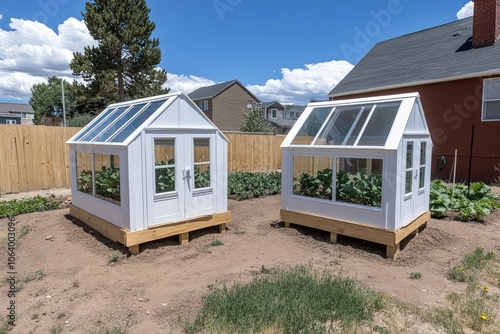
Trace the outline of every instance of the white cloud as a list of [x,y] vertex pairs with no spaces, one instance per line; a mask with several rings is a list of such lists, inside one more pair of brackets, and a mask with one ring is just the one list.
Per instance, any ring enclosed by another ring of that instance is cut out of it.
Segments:
[[281,69],[282,79],[270,79],[263,86],[259,85],[249,85],[248,88],[263,101],[269,101],[276,100],[282,103],[307,104],[312,97],[320,100],[327,99],[328,94],[340,80],[342,80],[345,76],[354,66],[348,62],[343,60],[339,61],[333,60],[332,61],[313,64],[308,64],[303,68],[291,69],[285,68]]
[[3,19],[3,15],[1,13],[0,15],[0,20],[2,20]]
[[216,82],[212,80],[205,78],[192,75],[180,75],[168,73],[168,79],[165,86],[170,88],[171,93],[181,91],[188,94],[195,90],[199,88],[216,84]]
[[95,43],[83,22],[71,17],[58,26],[57,33],[42,23],[34,21],[12,18],[9,25],[10,30],[0,29],[0,98],[5,98],[21,100],[28,100],[31,96],[30,88],[35,84],[46,82],[47,78],[51,76],[64,77],[71,82],[73,78],[69,64],[73,56],[73,52],[82,52],[84,47]]
[[474,11],[474,2],[472,1],[470,1],[462,7],[456,14],[458,19],[461,19],[469,17],[473,15]]

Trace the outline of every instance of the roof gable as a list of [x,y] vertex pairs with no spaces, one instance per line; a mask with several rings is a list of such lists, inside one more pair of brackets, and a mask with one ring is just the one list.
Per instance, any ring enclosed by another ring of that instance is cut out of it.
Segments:
[[30,113],[34,114],[34,110],[30,104],[12,103],[0,102],[0,113],[8,113],[12,112],[19,113],[23,112],[26,113]]
[[225,82],[209,86],[199,88],[187,95],[194,101],[198,100],[214,98],[229,88],[233,85],[237,85],[241,87],[246,93],[252,97],[255,101],[260,102],[260,100],[251,92],[237,80],[233,80],[231,81]]
[[330,93],[329,97],[333,97],[356,93],[435,82],[456,80],[468,77],[481,76],[492,74],[500,74],[500,41],[491,46],[476,49],[472,48],[472,28],[473,18],[468,18],[385,41],[376,44],[365,56]]

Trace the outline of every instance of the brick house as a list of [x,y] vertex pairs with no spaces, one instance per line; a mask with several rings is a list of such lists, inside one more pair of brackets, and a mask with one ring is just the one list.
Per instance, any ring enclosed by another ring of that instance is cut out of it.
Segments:
[[457,168],[457,180],[466,181],[471,173],[470,181],[491,181],[498,175],[494,168],[500,164],[500,0],[475,0],[474,16],[378,43],[367,54],[329,94],[330,100],[414,92],[419,92],[433,141],[432,166],[432,178],[449,179],[456,149],[458,153]]
[[258,98],[237,80],[234,80],[200,88],[189,94],[189,96],[219,129],[223,131],[240,131],[240,127],[242,123],[243,115],[248,109],[249,104],[253,105],[261,102]]

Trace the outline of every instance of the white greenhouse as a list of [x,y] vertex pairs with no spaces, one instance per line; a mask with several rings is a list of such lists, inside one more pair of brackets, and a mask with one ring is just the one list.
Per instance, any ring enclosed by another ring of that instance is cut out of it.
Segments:
[[310,103],[282,143],[283,170],[282,175],[282,201],[281,218],[287,226],[291,223],[321,229],[331,233],[330,242],[336,242],[339,234],[387,245],[386,255],[394,259],[399,251],[401,241],[410,234],[416,235],[429,218],[430,167],[432,143],[418,93],[399,95]]
[[90,123],[69,140],[71,169],[72,199],[70,214],[106,236],[128,247],[132,254],[138,254],[140,244],[178,234],[181,245],[188,242],[190,231],[217,225],[222,232],[231,218],[227,209],[227,138],[184,93],[176,93],[114,104],[110,105]]

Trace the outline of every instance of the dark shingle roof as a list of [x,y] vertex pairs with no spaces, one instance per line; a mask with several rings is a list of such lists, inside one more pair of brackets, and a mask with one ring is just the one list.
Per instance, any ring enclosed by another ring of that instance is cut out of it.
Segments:
[[237,80],[229,81],[209,86],[199,88],[187,95],[193,100],[197,100],[213,98],[218,95],[225,90],[235,83],[241,86],[247,93],[253,97],[255,101],[260,102],[260,100]]
[[19,113],[23,112],[28,113],[34,113],[34,111],[31,106],[30,104],[11,103],[1,102],[0,103],[0,113],[8,113],[12,112]]
[[263,102],[256,105],[256,106],[261,108],[264,109],[268,108],[274,105],[275,104],[277,104],[277,106],[275,107],[279,108],[284,109],[283,105],[277,101],[272,101],[268,102]]
[[357,92],[371,91],[394,87],[399,87],[432,82],[457,79],[480,75],[496,74],[500,73],[500,41],[496,41],[495,45],[474,49],[472,47],[472,34],[473,18],[471,17],[378,43],[367,54],[330,93],[331,97],[340,96]]

